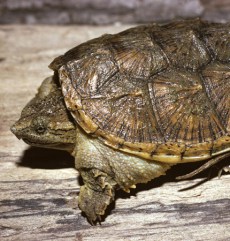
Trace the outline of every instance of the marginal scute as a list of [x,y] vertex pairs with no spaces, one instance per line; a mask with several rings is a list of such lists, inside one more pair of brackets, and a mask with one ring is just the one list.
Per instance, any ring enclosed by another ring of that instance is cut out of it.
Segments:
[[128,142],[124,142],[122,147],[120,148],[124,149],[126,148],[131,150],[135,150],[141,152],[143,152],[143,150],[151,155],[151,153],[155,151],[157,147],[158,144],[156,143],[140,143]]
[[140,143],[124,142],[120,148],[119,149],[125,152],[126,152],[130,153],[135,154],[149,160],[152,160],[152,152],[154,152],[157,147],[158,144],[156,143]]
[[185,150],[185,144],[183,143],[171,142],[168,142],[159,144],[158,145],[156,149],[153,154],[154,155],[167,154],[165,155],[181,156],[182,154]]
[[230,151],[230,134],[226,135],[225,135],[214,141],[212,151],[212,155],[214,156],[224,153],[228,151]]
[[77,111],[79,120],[81,123],[81,125],[87,133],[94,133],[98,128],[98,127],[85,112],[84,110],[79,110]]
[[94,134],[95,135],[99,137],[99,139],[100,139],[106,144],[116,149],[118,149],[123,145],[124,141],[123,139],[116,136],[112,134],[108,134],[104,131],[100,129],[97,129]]
[[213,143],[211,140],[210,142],[206,142],[193,144],[187,145],[184,153],[183,154],[183,158],[184,162],[188,162],[193,161],[203,160],[207,159],[211,157],[211,151],[213,147]]

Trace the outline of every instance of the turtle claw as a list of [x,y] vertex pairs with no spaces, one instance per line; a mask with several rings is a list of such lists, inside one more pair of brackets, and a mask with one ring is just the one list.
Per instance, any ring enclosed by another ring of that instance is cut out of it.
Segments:
[[218,177],[220,178],[223,172],[230,172],[230,165],[229,165],[227,166],[226,166],[220,169],[218,173]]

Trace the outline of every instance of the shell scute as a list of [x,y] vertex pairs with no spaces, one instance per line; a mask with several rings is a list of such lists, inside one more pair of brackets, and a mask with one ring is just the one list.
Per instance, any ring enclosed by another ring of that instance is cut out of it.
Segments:
[[220,63],[219,62],[208,65],[202,72],[203,79],[207,94],[209,98],[212,102],[215,107],[215,109],[224,126],[226,126],[227,132],[230,132],[230,77],[230,64],[228,63]]
[[207,47],[208,47],[214,58],[220,61],[227,62],[230,60],[230,25],[229,23],[225,25],[216,23],[217,24],[210,24],[204,28],[202,29],[203,35],[204,40]]
[[195,71],[205,65],[209,63],[211,59],[210,53],[204,42],[200,37],[197,31],[193,27],[189,28],[189,27],[185,25],[179,27],[176,25],[172,25],[174,26],[168,25],[170,26],[163,27],[162,31],[153,32],[153,38],[156,39],[168,58],[171,64],[177,67],[188,69]]
[[159,45],[155,42],[147,32],[130,32],[124,33],[120,35],[116,35],[110,39],[109,44],[113,54],[114,58],[117,63],[119,67],[120,71],[131,77],[138,78],[149,78],[149,76],[153,75],[158,72],[164,69],[169,65],[167,59]]

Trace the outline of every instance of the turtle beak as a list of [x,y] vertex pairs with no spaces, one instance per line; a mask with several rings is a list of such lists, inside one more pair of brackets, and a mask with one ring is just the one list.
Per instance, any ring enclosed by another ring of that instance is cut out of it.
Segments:
[[21,129],[22,131],[23,127],[19,124],[21,123],[17,121],[16,123],[12,125],[10,129],[13,134],[19,139],[21,139],[20,132]]

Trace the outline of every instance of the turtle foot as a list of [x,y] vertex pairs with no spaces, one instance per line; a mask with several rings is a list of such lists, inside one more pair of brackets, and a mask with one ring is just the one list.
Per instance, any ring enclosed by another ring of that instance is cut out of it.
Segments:
[[114,199],[114,188],[115,184],[106,174],[102,172],[97,170],[92,170],[94,171],[90,172],[92,179],[83,174],[83,178],[85,183],[86,184],[81,187],[80,192],[78,199],[78,205],[81,210],[85,213],[89,221],[92,225],[94,225],[99,221],[100,223],[101,219],[101,216],[103,216],[107,207]]

